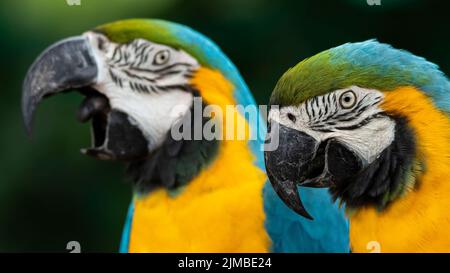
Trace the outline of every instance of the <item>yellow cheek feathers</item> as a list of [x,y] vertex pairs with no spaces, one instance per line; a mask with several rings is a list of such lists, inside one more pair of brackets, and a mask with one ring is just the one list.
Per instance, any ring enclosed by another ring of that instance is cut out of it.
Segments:
[[425,168],[429,167],[432,173],[440,170],[444,172],[448,171],[447,163],[449,159],[450,151],[450,121],[447,113],[443,112],[436,108],[430,98],[426,96],[423,92],[412,87],[402,87],[390,92],[386,92],[384,101],[381,107],[387,112],[396,115],[400,115],[407,118],[409,126],[415,131],[418,154],[417,153],[418,160],[423,161]]
[[352,250],[356,252],[368,252],[367,245],[374,241],[379,243],[382,252],[395,252],[399,251],[416,252],[450,252],[450,215],[448,211],[450,204],[450,123],[447,114],[437,109],[431,100],[422,92],[413,87],[402,87],[395,90],[386,92],[382,108],[389,113],[406,117],[409,125],[415,132],[418,154],[418,160],[424,162],[425,168],[419,177],[411,177],[411,179],[421,179],[416,187],[410,189],[405,195],[394,202],[385,210],[380,213],[373,208],[362,208],[350,217],[350,238]]
[[194,77],[191,81],[191,84],[198,89],[204,102],[208,104],[211,110],[211,114],[210,117],[214,117],[219,128],[221,128],[220,134],[222,139],[247,142],[250,135],[250,129],[245,119],[236,107],[236,103],[233,96],[233,92],[234,88],[231,84],[220,72],[206,68],[200,68],[196,73]]
[[203,99],[208,102],[216,104],[216,105],[225,106],[228,104],[235,104],[233,93],[233,87],[231,84],[219,71],[201,67],[196,72],[194,76],[191,80],[191,84],[198,89]]
[[[267,252],[269,247],[269,239],[264,227],[264,216],[262,194],[262,188],[266,179],[265,174],[253,164],[254,158],[245,140],[237,140],[227,139],[221,142],[217,158],[203,170],[176,196],[170,196],[167,191],[160,189],[146,196],[135,198],[129,252]],[[233,96],[233,87],[219,72],[202,67],[194,76],[192,83],[199,91],[206,103],[216,105],[218,114],[223,116],[224,125],[230,117],[236,121],[244,123],[245,132],[249,129],[244,117],[235,110],[231,115],[226,114],[226,105],[236,105]],[[222,130],[227,134],[227,125]]]

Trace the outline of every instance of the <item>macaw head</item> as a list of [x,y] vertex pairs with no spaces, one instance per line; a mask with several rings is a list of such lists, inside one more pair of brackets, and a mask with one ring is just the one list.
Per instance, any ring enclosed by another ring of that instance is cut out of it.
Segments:
[[[217,144],[215,140],[196,139],[187,144],[181,140],[170,137],[170,131],[175,126],[181,124],[186,117],[190,117],[195,98],[202,97],[203,104],[236,104],[234,94],[247,91],[235,67],[213,42],[188,27],[160,20],[132,19],[103,25],[80,36],[72,37],[56,43],[43,52],[29,69],[23,86],[22,107],[23,116],[26,128],[31,134],[33,117],[37,106],[42,99],[52,95],[75,89],[86,96],[77,112],[78,118],[81,122],[92,121],[92,146],[81,151],[99,159],[126,161],[129,165],[129,170],[135,181],[139,184],[151,180],[153,187],[162,184],[170,188],[179,186],[190,179],[217,151]],[[190,166],[175,166],[172,161],[176,159],[183,160]],[[180,152],[185,156],[180,159]]]
[[436,65],[410,53],[373,40],[357,43],[348,43],[322,52],[301,62],[289,70],[280,78],[271,96],[268,126],[270,136],[279,138],[279,148],[265,153],[266,168],[269,178],[277,193],[289,207],[307,218],[312,218],[303,206],[297,191],[297,186],[312,187],[328,187],[332,195],[346,204],[347,208],[357,209],[364,206],[371,206],[381,210],[405,194],[417,188],[421,176],[431,164],[439,164],[438,157],[448,155],[449,124],[446,112],[450,111],[450,101],[448,95],[450,83]]

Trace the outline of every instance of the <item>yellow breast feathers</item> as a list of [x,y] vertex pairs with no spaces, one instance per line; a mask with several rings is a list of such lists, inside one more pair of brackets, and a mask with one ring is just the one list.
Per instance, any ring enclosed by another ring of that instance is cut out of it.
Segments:
[[426,169],[418,179],[415,187],[407,191],[404,196],[397,200],[381,213],[372,208],[364,208],[351,217],[350,228],[351,249],[356,252],[368,252],[368,247],[377,243],[382,252],[450,252],[450,137],[450,124],[447,114],[438,110],[424,93],[412,87],[404,87],[386,93],[385,102],[382,107],[388,112],[394,112],[407,118],[410,125],[415,131],[420,158],[425,164]]
[[[234,140],[221,141],[217,158],[196,177],[176,196],[171,196],[165,189],[160,189],[146,196],[135,198],[134,203],[135,209],[132,223],[129,252],[268,252],[269,239],[264,229],[264,218],[262,194],[262,188],[265,181],[265,175],[258,167],[253,164],[254,158],[245,140]],[[192,84],[197,87],[205,101],[223,108],[227,105],[235,104],[232,94],[233,87],[219,72],[201,67],[192,80]],[[245,119],[236,111],[231,117],[246,124]],[[223,133],[228,129],[223,125]]]

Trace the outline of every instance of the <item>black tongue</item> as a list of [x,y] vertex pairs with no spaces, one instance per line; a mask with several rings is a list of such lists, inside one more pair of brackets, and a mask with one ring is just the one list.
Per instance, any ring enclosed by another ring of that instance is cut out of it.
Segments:
[[77,119],[81,122],[85,122],[89,120],[95,115],[101,113],[102,113],[106,114],[110,109],[109,103],[107,98],[104,96],[100,94],[94,94],[92,95],[88,95],[81,104],[77,112]]
[[[89,117],[91,112],[97,112],[92,119],[92,131],[94,143],[93,147],[81,150],[82,153],[103,160],[118,160],[129,161],[143,158],[149,155],[148,142],[140,129],[135,125],[136,123],[132,118],[125,113],[115,109],[107,110],[106,114],[102,112],[105,108],[99,107],[96,111],[96,106],[103,105],[101,100],[94,98],[86,101],[82,106],[80,112],[86,113]],[[98,111],[101,111],[99,115]]]

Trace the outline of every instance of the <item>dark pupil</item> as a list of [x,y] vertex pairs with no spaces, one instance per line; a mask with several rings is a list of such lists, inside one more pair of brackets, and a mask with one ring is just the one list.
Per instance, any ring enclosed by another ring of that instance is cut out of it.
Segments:
[[344,102],[349,103],[351,100],[352,99],[348,96],[347,96],[345,97],[344,98]]

